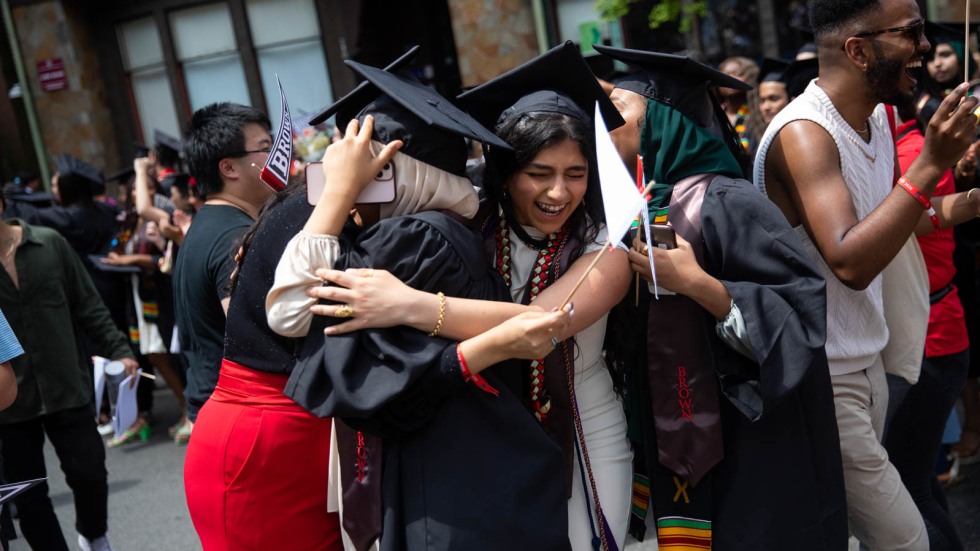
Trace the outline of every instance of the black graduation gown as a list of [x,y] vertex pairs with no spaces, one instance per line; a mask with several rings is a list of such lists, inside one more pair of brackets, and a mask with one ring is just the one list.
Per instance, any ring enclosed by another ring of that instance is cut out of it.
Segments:
[[[354,428],[383,437],[383,470],[382,479],[383,523],[382,550],[568,549],[567,518],[561,449],[544,432],[520,400],[520,372],[516,365],[499,365],[481,373],[501,394],[495,397],[462,380],[454,343],[407,327],[360,331],[346,335],[317,338],[326,324],[337,320],[316,318],[284,393],[318,416],[338,416]],[[502,282],[484,260],[482,243],[475,233],[444,214],[431,212],[383,220],[351,241],[343,239],[336,269],[367,267],[388,270],[412,287],[449,296],[489,300],[508,300]]]
[[[705,271],[723,283],[742,314],[756,360],[752,361],[726,345],[714,332],[715,321],[707,312],[701,329],[708,334],[713,365],[719,381],[724,457],[710,472],[713,550],[845,550],[848,534],[839,440],[828,366],[824,349],[826,322],[825,282],[805,253],[801,242],[776,207],[747,182],[718,176],[709,182],[700,208]],[[647,457],[657,458],[656,448],[647,448]],[[658,489],[673,492],[674,488]]]
[[706,192],[701,212],[707,271],[722,282],[741,311],[757,362],[752,362],[715,338],[713,352],[722,392],[729,399],[721,401],[725,458],[714,470],[716,492],[714,496],[716,549],[846,549],[848,532],[839,439],[828,365],[825,352],[826,318],[825,282],[807,256],[799,239],[779,210],[746,181],[720,177],[713,180]]

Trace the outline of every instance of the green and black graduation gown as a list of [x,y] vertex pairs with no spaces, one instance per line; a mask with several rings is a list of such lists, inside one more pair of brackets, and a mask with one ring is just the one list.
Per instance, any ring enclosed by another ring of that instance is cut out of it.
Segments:
[[[826,320],[825,284],[781,212],[746,181],[708,174],[687,177],[674,185],[668,216],[677,233],[691,243],[701,267],[725,286],[742,315],[754,358],[750,358],[727,345],[715,332],[716,319],[685,296],[646,296],[640,306],[648,325],[646,355],[632,375],[632,421],[643,441],[634,443],[645,464],[637,465],[638,474],[650,473],[651,504],[659,526],[661,546],[672,543],[696,550],[706,544],[717,550],[834,550],[847,548],[847,521],[839,442],[830,379],[824,347]],[[658,434],[687,430],[688,419],[696,418],[710,426],[675,450],[669,470],[658,457]],[[717,452],[705,472],[690,464],[694,457]],[[695,316],[677,316],[680,301],[687,301],[700,311]],[[691,362],[671,356],[686,346],[695,351]],[[708,386],[682,388],[697,375]],[[653,411],[670,418],[655,429]]]

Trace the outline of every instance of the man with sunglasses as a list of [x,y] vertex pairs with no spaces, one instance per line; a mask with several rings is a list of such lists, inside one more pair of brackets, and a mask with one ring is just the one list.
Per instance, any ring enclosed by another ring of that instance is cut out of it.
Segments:
[[273,142],[270,122],[265,114],[251,107],[230,103],[215,103],[199,109],[192,115],[191,128],[183,145],[189,168],[205,201],[184,238],[174,269],[174,306],[179,338],[188,366],[185,395],[191,427],[198,412],[214,390],[222,358],[226,314],[230,296],[230,277],[235,265],[234,257],[241,237],[257,217],[261,206],[275,192],[260,179],[261,167],[265,164]]
[[[920,158],[900,176],[891,129],[882,103],[896,103],[910,96],[916,83],[909,69],[919,67],[930,44],[923,37],[923,20],[915,0],[809,0],[809,13],[818,44],[819,78],[773,120],[760,145],[755,166],[754,181],[782,210],[827,280],[827,350],[841,445],[850,529],[870,549],[929,549],[923,520],[880,443],[888,400],[885,369],[894,370],[894,346],[901,346],[911,377],[917,376],[928,317],[928,286],[920,252],[911,237],[914,231],[927,233],[937,224],[948,226],[954,221],[945,218],[951,209],[933,208],[930,199],[942,174],[962,156],[976,132],[976,98],[965,98],[966,86],[960,86],[947,97],[931,121]],[[910,286],[902,297],[890,292],[896,275]],[[903,324],[887,323],[895,309],[901,310]],[[881,274],[897,256],[906,262],[896,262],[884,279]]]

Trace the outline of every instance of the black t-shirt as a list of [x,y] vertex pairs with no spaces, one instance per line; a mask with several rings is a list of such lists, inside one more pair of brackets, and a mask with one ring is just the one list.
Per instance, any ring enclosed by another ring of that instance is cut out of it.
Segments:
[[230,276],[234,268],[234,257],[241,237],[254,222],[249,215],[236,207],[221,205],[205,205],[197,214],[182,244],[174,270],[174,305],[181,346],[188,362],[187,385],[185,392],[190,419],[195,419],[198,411],[211,395],[216,384],[221,361],[226,320],[220,301],[230,294]]
[[302,229],[314,208],[308,204],[305,193],[294,193],[264,215],[254,236],[240,268],[237,286],[231,296],[228,312],[224,346],[224,357],[241,365],[261,371],[277,373],[288,373],[292,371],[296,343],[301,341],[275,334],[267,324],[265,305],[266,296],[273,283],[276,266],[289,240]]

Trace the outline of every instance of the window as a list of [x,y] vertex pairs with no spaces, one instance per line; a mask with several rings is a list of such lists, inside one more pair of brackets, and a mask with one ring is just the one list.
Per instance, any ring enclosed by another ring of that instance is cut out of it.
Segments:
[[191,112],[211,103],[228,101],[247,105],[251,102],[227,4],[215,3],[170,13],[171,31],[178,61],[182,65]]
[[164,65],[164,58],[159,35],[152,18],[144,18],[125,23],[119,26],[117,30],[124,67],[130,80],[143,141],[151,139],[154,129],[158,129],[171,135],[180,136],[180,130],[174,101]]
[[313,0],[248,0],[246,4],[248,19],[259,67],[260,78],[268,106],[267,110],[274,127],[278,127],[280,118],[279,91],[276,82],[277,74],[288,102],[292,119],[298,120],[333,101],[326,61],[321,41],[316,9]]

